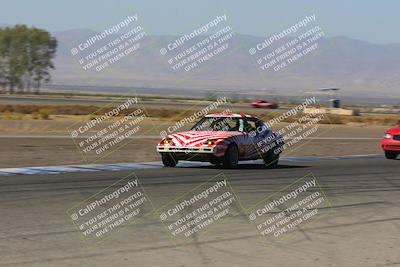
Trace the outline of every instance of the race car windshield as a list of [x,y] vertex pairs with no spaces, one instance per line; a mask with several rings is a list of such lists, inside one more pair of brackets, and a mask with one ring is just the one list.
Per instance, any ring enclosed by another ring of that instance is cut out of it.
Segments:
[[244,123],[243,119],[239,118],[229,117],[206,117],[202,119],[197,123],[189,130],[194,131],[243,131],[243,127]]

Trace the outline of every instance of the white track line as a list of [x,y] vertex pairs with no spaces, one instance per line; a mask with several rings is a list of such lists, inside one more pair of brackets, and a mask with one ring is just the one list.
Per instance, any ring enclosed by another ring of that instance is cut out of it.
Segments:
[[[129,170],[159,169],[163,167],[161,162],[143,162],[141,163],[127,163],[105,164],[96,164],[74,165],[54,166],[32,167],[8,168],[0,168],[0,176],[22,175],[53,174],[69,173],[88,172],[114,171]],[[381,158],[381,154],[369,154],[367,155],[355,155],[331,157],[315,157],[311,156],[307,157],[282,157],[281,161],[298,162],[309,162],[323,160],[342,160],[360,158]],[[195,162],[184,162],[178,164],[178,167],[192,167],[209,166],[209,163]],[[240,164],[262,164],[262,160],[254,160],[252,161],[241,161]]]

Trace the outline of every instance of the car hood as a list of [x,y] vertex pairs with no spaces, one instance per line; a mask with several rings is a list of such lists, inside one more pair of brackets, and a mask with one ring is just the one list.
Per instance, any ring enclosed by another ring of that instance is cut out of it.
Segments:
[[386,133],[396,134],[400,134],[400,126],[398,126],[393,128],[392,128],[386,131]]
[[173,134],[167,136],[172,139],[173,145],[182,146],[200,146],[204,144],[204,142],[210,139],[218,141],[232,137],[244,135],[242,132],[234,131],[189,131]]

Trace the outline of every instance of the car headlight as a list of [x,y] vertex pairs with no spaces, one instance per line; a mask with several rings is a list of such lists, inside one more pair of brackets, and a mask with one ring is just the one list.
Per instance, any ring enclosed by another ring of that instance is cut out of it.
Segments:
[[164,138],[162,141],[162,142],[164,145],[168,144],[173,140],[170,138]]
[[385,139],[391,139],[392,138],[391,134],[387,133],[382,137]]
[[210,140],[206,140],[204,144],[209,145],[207,146],[211,146],[215,144],[215,140],[209,139]]

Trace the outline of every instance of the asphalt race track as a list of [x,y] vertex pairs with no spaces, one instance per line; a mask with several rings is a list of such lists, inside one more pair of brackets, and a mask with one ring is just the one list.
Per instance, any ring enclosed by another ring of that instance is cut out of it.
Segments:
[[65,211],[132,172],[130,171],[90,172],[41,175],[24,175],[0,176],[1,225],[0,236],[0,266],[285,266],[400,266],[400,161],[387,160],[381,157],[328,160],[318,160],[306,162],[282,161],[277,169],[266,169],[258,164],[241,165],[237,170],[226,170],[209,167],[158,168],[134,171],[156,209],[221,172],[226,176],[244,208],[248,208],[311,172],[317,179],[332,206],[321,209],[324,214],[322,218],[300,226],[291,238],[282,242],[266,244],[257,234],[254,227],[243,212],[216,226],[210,232],[197,234],[192,242],[184,246],[175,246],[157,216],[144,218],[135,224],[123,227],[110,238],[93,247],[87,248]]

